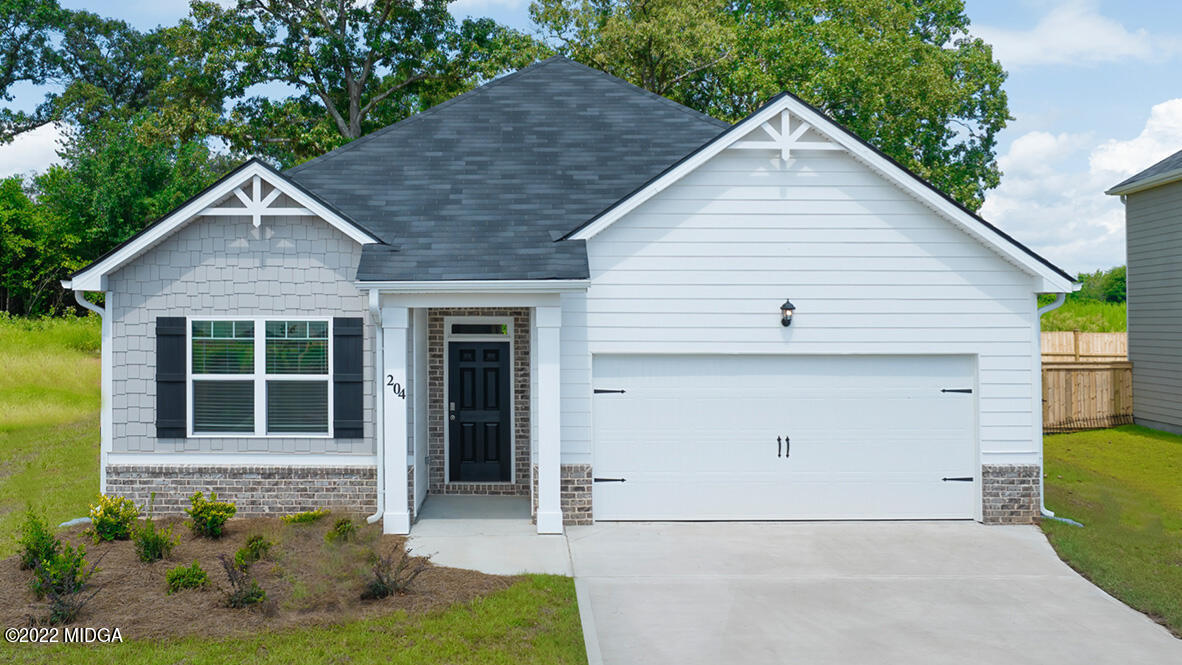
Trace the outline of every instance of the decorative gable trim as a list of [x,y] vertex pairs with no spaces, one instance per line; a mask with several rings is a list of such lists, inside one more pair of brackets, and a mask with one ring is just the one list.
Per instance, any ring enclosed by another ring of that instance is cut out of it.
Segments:
[[788,93],[781,93],[762,107],[598,215],[561,238],[587,241],[727,148],[778,151],[781,159],[788,160],[796,150],[840,150],[849,154],[900,187],[982,244],[997,252],[1024,271],[1041,279],[1036,288],[1039,292],[1071,292],[1078,288],[1070,275],[999,229],[965,208],[924,180],[800,99]]
[[[322,219],[361,245],[380,243],[380,239],[261,161],[251,159],[173,211],[62,282],[63,288],[81,291],[106,291],[106,276],[133,260],[199,216],[238,216],[251,218],[255,227],[259,227],[264,216],[313,216]],[[297,203],[298,207],[271,207],[279,195],[285,195]],[[214,206],[229,196],[234,196],[241,206]],[[262,195],[262,183],[270,184],[273,188],[266,196]]]

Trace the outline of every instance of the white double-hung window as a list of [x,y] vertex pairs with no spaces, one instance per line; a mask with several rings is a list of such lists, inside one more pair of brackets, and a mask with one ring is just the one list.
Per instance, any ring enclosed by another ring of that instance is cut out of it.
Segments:
[[325,319],[303,320],[255,319],[216,320],[190,319],[189,331],[191,416],[190,431],[193,436],[327,436],[330,432],[330,322]]

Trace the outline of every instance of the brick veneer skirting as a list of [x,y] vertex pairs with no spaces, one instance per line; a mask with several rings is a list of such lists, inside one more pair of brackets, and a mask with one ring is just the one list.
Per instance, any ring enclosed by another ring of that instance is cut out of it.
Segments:
[[982,470],[983,512],[983,522],[989,524],[1032,524],[1040,515],[1039,495],[1039,479],[1040,467],[1033,465],[983,465]]
[[[529,494],[530,444],[530,333],[529,310],[521,308],[433,308],[428,310],[428,492],[435,494],[508,495],[524,496]],[[510,483],[467,483],[445,482],[445,385],[444,366],[445,344],[444,318],[453,316],[511,317],[513,324],[513,360],[512,383],[514,396],[513,413],[513,434],[514,480]]]
[[189,497],[196,492],[216,492],[220,499],[235,502],[238,515],[283,514],[320,508],[329,508],[340,511],[373,513],[376,505],[376,469],[372,466],[311,467],[305,466],[121,465],[107,467],[107,492],[127,497],[139,504],[147,504],[152,493],[156,493],[154,509],[157,514],[178,514],[190,506]]
[[[590,464],[561,464],[560,501],[564,525],[589,525],[593,524],[592,501],[592,468]],[[533,487],[531,505],[531,519],[536,523],[537,501],[537,466],[533,465],[532,479]]]

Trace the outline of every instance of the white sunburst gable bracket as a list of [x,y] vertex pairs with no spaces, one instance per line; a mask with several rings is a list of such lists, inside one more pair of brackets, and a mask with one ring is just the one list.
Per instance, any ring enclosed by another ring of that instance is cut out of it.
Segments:
[[560,239],[589,240],[723,151],[730,149],[775,151],[786,164],[799,151],[843,151],[907,192],[975,240],[1003,256],[1008,261],[1036,278],[1035,291],[1048,293],[1069,292],[1079,289],[1071,276],[1031,250],[949,199],[931,185],[858,138],[848,130],[802,100],[783,92],[746,118],[736,123],[713,140],[697,149],[638,189]]
[[790,161],[792,150],[844,150],[842,146],[828,141],[804,140],[804,136],[813,128],[810,124],[792,114],[788,109],[780,109],[779,114],[759,124],[759,128],[765,135],[754,139],[755,130],[729,147],[733,149],[771,150],[779,152],[782,161]]
[[[270,167],[256,159],[248,161],[190,200],[77,273],[61,283],[64,288],[82,291],[106,291],[106,275],[117,270],[196,218],[204,216],[221,217],[249,217],[257,229],[265,217],[315,217],[327,223],[362,245],[380,243],[379,239]],[[295,205],[272,207],[280,195],[286,195]],[[226,207],[223,202],[231,195],[238,200],[243,207]],[[262,194],[264,182],[272,188],[266,195]]]

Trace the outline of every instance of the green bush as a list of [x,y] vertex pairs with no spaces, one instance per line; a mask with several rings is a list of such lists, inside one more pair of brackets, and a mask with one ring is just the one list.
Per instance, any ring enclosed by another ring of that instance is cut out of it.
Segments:
[[195,560],[191,566],[178,566],[166,572],[166,579],[168,586],[168,595],[187,589],[200,589],[205,588],[209,585],[208,575]]
[[237,512],[234,504],[230,502],[218,502],[216,493],[211,492],[208,499],[204,497],[202,492],[196,492],[191,498],[192,507],[185,512],[191,517],[190,527],[196,535],[209,538],[217,538],[221,536],[225,522]]
[[135,530],[133,538],[138,556],[142,562],[148,563],[163,559],[170,555],[178,540],[173,534],[173,529],[171,525],[164,529],[158,530],[150,518],[145,520],[141,526]]
[[235,564],[244,569],[256,562],[267,556],[273,544],[260,535],[253,535],[247,539],[245,546],[239,549],[236,553],[234,559]]
[[34,576],[30,583],[31,590],[39,600],[47,595],[56,596],[79,593],[96,570],[94,566],[87,568],[85,558],[85,547],[80,545],[77,549],[66,543],[54,556],[39,560],[34,567]]
[[39,561],[55,558],[61,548],[61,543],[52,533],[45,519],[30,507],[26,510],[26,519],[21,528],[21,534],[18,540],[18,544],[21,548],[20,559],[20,568],[27,570],[34,569]]
[[325,533],[325,541],[329,543],[340,542],[346,542],[354,539],[358,530],[357,525],[349,518],[343,518],[338,520],[330,530]]
[[108,541],[129,539],[135,522],[139,514],[139,510],[131,500],[124,497],[112,495],[99,495],[98,502],[90,505],[91,532],[96,543],[102,540]]
[[240,566],[222,554],[219,559],[226,573],[231,588],[227,594],[226,600],[229,607],[236,608],[243,608],[263,602],[266,598],[265,592],[249,573],[249,566]]
[[289,524],[303,524],[314,523],[331,513],[328,509],[318,509],[311,511],[307,511],[281,516],[282,521]]

